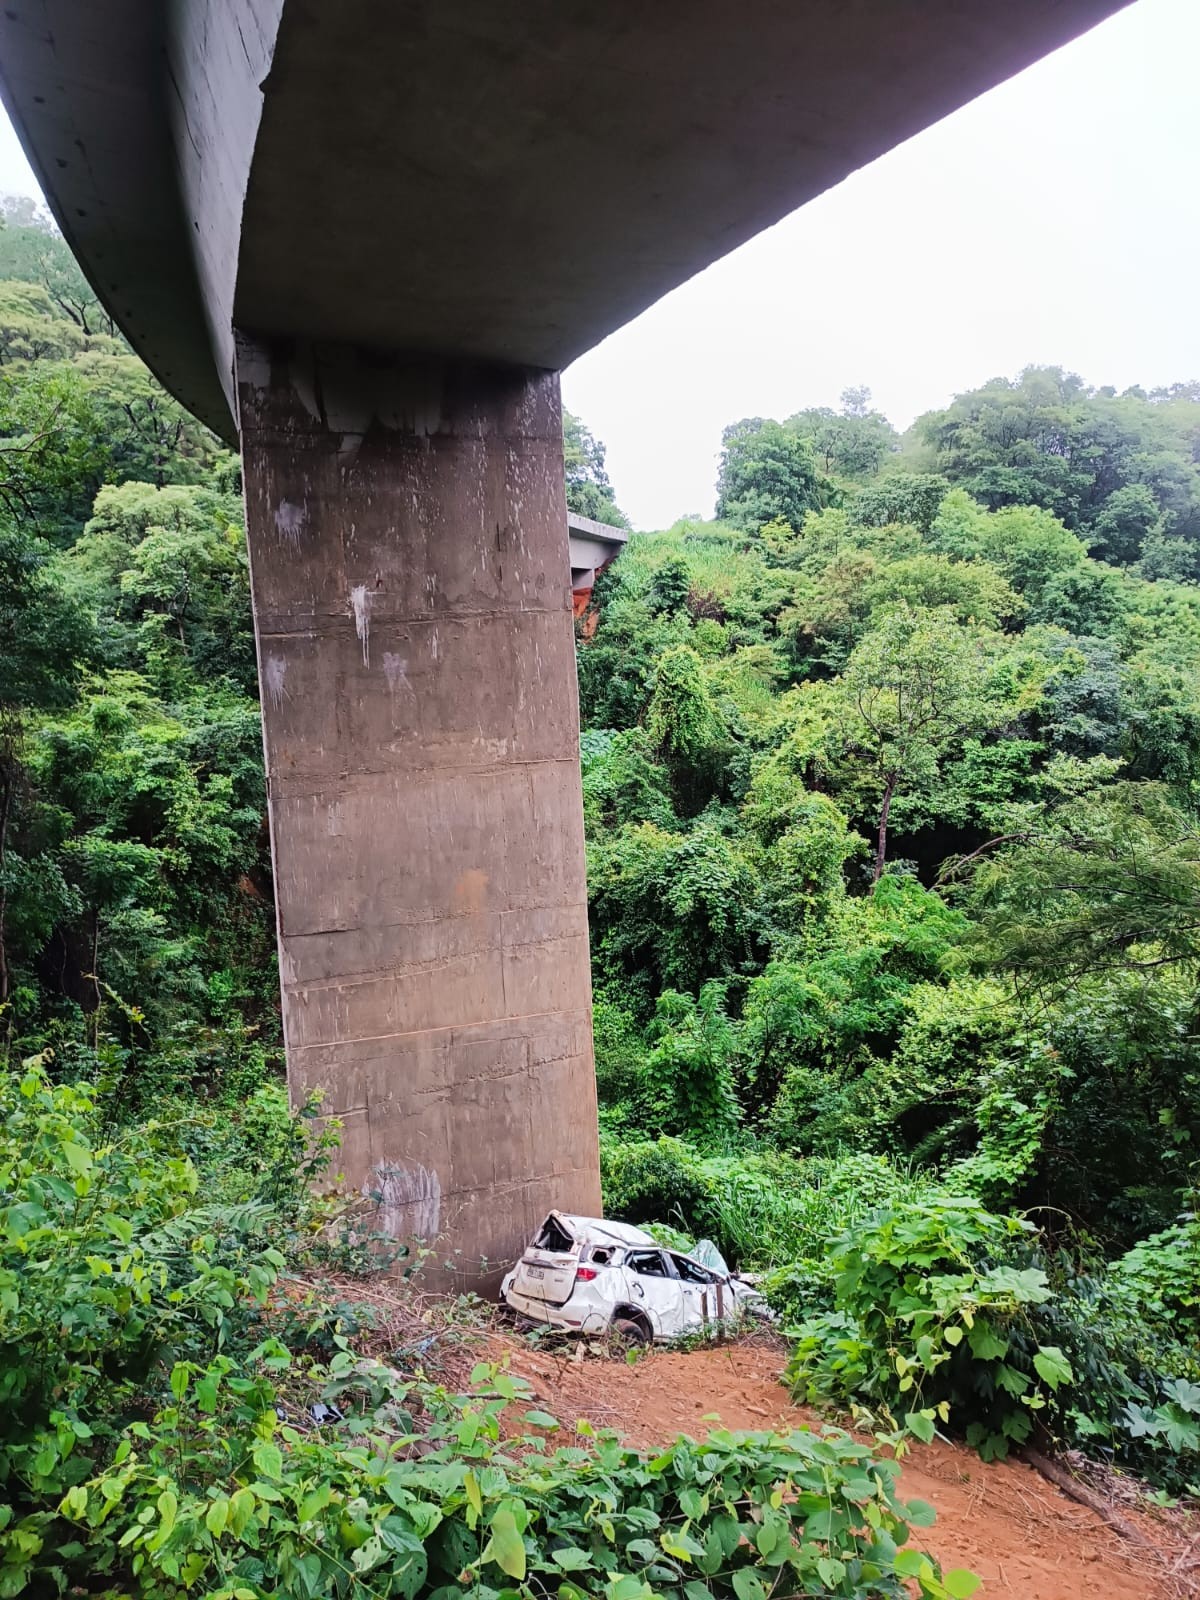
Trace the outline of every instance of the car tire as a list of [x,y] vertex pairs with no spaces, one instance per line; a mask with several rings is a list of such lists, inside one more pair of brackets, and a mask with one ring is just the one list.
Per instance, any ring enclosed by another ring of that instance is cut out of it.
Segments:
[[616,1347],[627,1350],[647,1346],[650,1342],[650,1336],[643,1324],[629,1317],[617,1317],[612,1320],[609,1330],[609,1341]]

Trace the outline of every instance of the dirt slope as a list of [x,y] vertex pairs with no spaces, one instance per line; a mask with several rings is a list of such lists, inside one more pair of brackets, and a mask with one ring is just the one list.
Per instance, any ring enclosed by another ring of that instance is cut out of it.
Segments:
[[[921,1542],[947,1567],[966,1566],[983,1577],[986,1600],[1164,1600],[1190,1592],[1181,1580],[1187,1558],[1177,1530],[1149,1518],[1132,1516],[1155,1548],[1152,1552],[1128,1547],[1096,1514],[1068,1498],[1027,1465],[1006,1462],[986,1465],[967,1450],[939,1442],[916,1449],[903,1466],[901,1492],[930,1501],[938,1512],[937,1526],[920,1534]],[[716,1423],[739,1430],[818,1425],[817,1417],[792,1405],[778,1380],[782,1356],[776,1348],[750,1343],[680,1353],[656,1352],[633,1368],[614,1361],[574,1362],[497,1335],[491,1342],[510,1351],[512,1368],[531,1381],[540,1402],[567,1426],[579,1419],[618,1430],[635,1447],[659,1447],[680,1433],[701,1434]]]

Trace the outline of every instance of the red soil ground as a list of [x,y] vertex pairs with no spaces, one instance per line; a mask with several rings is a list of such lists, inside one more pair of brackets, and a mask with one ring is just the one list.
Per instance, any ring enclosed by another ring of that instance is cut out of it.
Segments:
[[[936,1441],[930,1447],[917,1446],[902,1466],[901,1493],[929,1501],[937,1510],[937,1524],[917,1537],[945,1568],[965,1566],[983,1577],[983,1600],[1169,1600],[1200,1593],[1194,1582],[1200,1567],[1200,1548],[1179,1516],[1161,1518],[1120,1506],[1120,1514],[1142,1531],[1147,1547],[1124,1542],[1096,1513],[1070,1499],[1029,1466],[1018,1462],[985,1464],[964,1448]],[[821,1425],[817,1416],[793,1405],[778,1379],[783,1357],[778,1347],[753,1342],[676,1353],[656,1351],[631,1368],[620,1361],[575,1361],[500,1335],[489,1341],[508,1350],[513,1370],[531,1381],[538,1402],[568,1427],[577,1420],[615,1429],[636,1447],[657,1448],[683,1433],[697,1436],[715,1425],[752,1430]]]

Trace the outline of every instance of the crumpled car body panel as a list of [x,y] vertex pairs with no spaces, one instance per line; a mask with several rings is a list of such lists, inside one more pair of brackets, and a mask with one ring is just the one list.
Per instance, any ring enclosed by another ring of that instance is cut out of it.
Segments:
[[651,1235],[630,1225],[552,1211],[501,1286],[501,1299],[522,1317],[567,1332],[604,1335],[616,1319],[636,1322],[647,1336],[657,1341],[668,1341],[739,1321],[745,1314],[765,1311],[761,1295],[726,1271],[658,1244]]

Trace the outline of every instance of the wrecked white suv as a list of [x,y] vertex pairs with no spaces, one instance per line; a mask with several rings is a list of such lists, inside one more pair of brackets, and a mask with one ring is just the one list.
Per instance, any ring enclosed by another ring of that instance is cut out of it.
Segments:
[[[732,1323],[747,1313],[767,1315],[763,1296],[752,1287],[724,1270],[658,1244],[648,1232],[626,1224],[552,1211],[501,1286],[501,1299],[521,1316],[566,1332],[615,1337],[635,1344],[676,1339],[721,1323]],[[715,1261],[721,1260],[711,1245],[707,1247]]]

